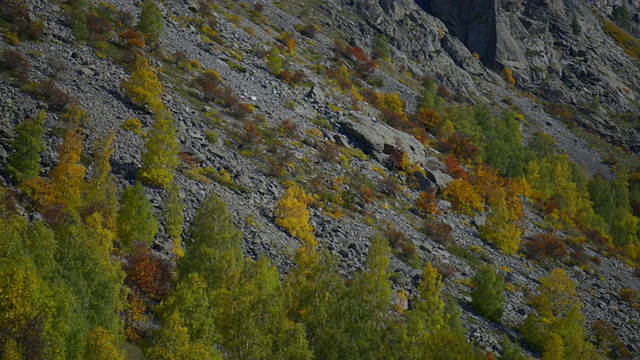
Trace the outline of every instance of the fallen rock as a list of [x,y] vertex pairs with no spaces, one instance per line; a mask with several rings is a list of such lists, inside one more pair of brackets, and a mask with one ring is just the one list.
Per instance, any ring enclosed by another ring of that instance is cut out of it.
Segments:
[[323,104],[325,101],[325,97],[324,93],[317,85],[313,85],[313,86],[307,94],[306,96],[314,102],[319,104]]
[[449,182],[453,180],[453,178],[449,175],[442,172],[438,170],[430,170],[427,174],[427,178],[434,183],[438,188],[443,189]]
[[383,123],[361,114],[350,113],[357,119],[354,120],[343,118],[339,120],[339,124],[343,133],[355,143],[356,147],[360,147],[364,152],[382,162],[386,159],[386,155],[397,149],[405,152],[412,163],[417,163],[423,166],[428,163],[428,156],[423,145],[416,139],[412,136],[404,132],[395,129]]

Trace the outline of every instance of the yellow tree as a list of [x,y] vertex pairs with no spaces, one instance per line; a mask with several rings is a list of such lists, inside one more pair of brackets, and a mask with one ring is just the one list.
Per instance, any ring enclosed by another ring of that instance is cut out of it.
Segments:
[[29,259],[23,256],[12,256],[4,258],[0,263],[0,328],[4,334],[0,340],[0,353],[8,352],[17,355],[21,354],[25,358],[44,358],[43,349],[39,344],[43,340],[42,327],[51,315],[52,306],[49,289],[37,273],[35,266]]
[[[558,347],[557,340],[545,334],[554,333],[562,339],[564,359],[598,359],[599,355],[595,351],[592,344],[586,341],[586,334],[584,317],[581,313],[582,304],[577,295],[575,284],[569,277],[563,269],[553,269],[549,276],[541,278],[538,288],[539,294],[532,299],[531,303],[541,315],[537,320],[538,324],[533,324],[533,321],[529,321],[530,328],[537,334],[523,334],[529,337],[539,337],[539,343],[535,345],[541,350],[549,350],[550,354],[556,354]],[[548,343],[555,340],[556,344]]]
[[179,312],[175,311],[168,315],[154,338],[155,345],[147,351],[146,356],[151,360],[221,360],[223,356],[210,344],[204,344],[198,341],[194,341],[190,338],[188,329],[185,325],[183,320]]
[[581,303],[577,295],[574,282],[569,277],[565,271],[561,269],[555,269],[551,271],[550,275],[539,280],[540,284],[538,287],[539,295],[534,297],[531,304],[538,310],[542,317],[548,319],[550,322],[569,313],[569,310],[575,307],[581,308]]
[[86,112],[76,104],[71,104],[62,117],[66,124],[66,128],[62,144],[58,147],[57,152],[59,159],[58,163],[50,173],[48,179],[38,178],[27,179],[22,183],[25,189],[36,201],[47,219],[52,223],[59,223],[68,212],[79,210],[82,200],[82,196],[85,186],[84,180],[86,169],[80,163],[82,152],[83,139],[81,125],[86,117]]
[[522,232],[517,222],[518,216],[511,211],[507,203],[506,192],[503,188],[499,187],[489,196],[488,203],[491,209],[491,213],[487,217],[487,223],[479,228],[480,237],[487,242],[494,243],[504,254],[515,254],[518,250]]
[[57,166],[51,171],[50,180],[56,200],[67,204],[74,209],[78,207],[82,200],[82,193],[84,189],[84,179],[86,171],[85,167],[80,163],[82,152],[83,138],[81,126],[81,122],[86,116],[86,112],[78,106],[74,104],[69,107],[64,117],[67,124],[67,128],[61,145],[58,149],[59,161]]
[[442,277],[429,261],[423,270],[423,278],[417,287],[420,295],[420,299],[417,303],[416,308],[424,311],[429,314],[428,318],[425,321],[426,328],[436,330],[444,326],[445,319],[445,315],[444,311],[445,305],[442,295]]
[[124,360],[125,358],[122,353],[118,348],[118,345],[116,341],[116,337],[107,330],[101,327],[97,327],[88,333],[84,353],[83,360]]
[[464,179],[454,179],[453,181],[449,182],[443,192],[444,197],[452,202],[455,210],[463,214],[472,215],[475,210],[479,212],[483,210],[483,199],[477,192],[473,185]]
[[137,56],[133,64],[133,69],[129,80],[122,83],[122,88],[133,104],[141,108],[147,108],[153,111],[158,111],[165,108],[161,100],[162,94],[164,90],[162,84],[153,70],[150,66],[148,60],[142,56]]
[[557,334],[553,332],[549,334],[549,338],[544,348],[542,360],[565,360],[564,353],[564,346],[562,338]]
[[138,175],[141,181],[148,185],[163,188],[169,186],[173,179],[175,170],[179,164],[178,152],[179,148],[176,125],[172,115],[165,107],[162,101],[163,86],[145,58],[139,55],[135,61],[130,79],[122,84],[126,94],[137,107],[147,108],[155,113],[155,118],[147,135],[144,150],[141,156],[143,165]]
[[313,248],[317,247],[317,242],[314,237],[313,232],[313,228],[309,223],[310,217],[307,205],[311,203],[313,199],[310,195],[306,194],[304,190],[296,185],[288,187],[276,205],[274,212],[276,224],[284,229],[291,235],[297,237],[303,241],[304,245]]

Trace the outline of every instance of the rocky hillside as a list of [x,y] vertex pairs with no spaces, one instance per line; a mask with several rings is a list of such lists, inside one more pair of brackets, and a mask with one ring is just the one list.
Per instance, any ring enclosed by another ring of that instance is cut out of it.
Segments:
[[[638,2],[580,1],[428,1],[410,0],[188,1],[99,1],[0,0],[0,181],[3,225],[12,230],[0,244],[0,251],[8,260],[18,252],[8,244],[20,237],[35,273],[13,277],[16,261],[4,261],[0,272],[15,283],[34,275],[31,288],[81,288],[68,273],[79,271],[86,284],[110,283],[99,293],[40,291],[42,303],[0,298],[0,310],[20,316],[0,317],[0,354],[17,358],[73,358],[68,354],[88,354],[96,330],[111,332],[119,354],[128,358],[161,357],[161,336],[182,333],[168,326],[168,310],[193,300],[180,292],[198,256],[215,265],[239,256],[209,252],[199,243],[198,225],[225,223],[219,218],[203,220],[209,194],[216,194],[232,216],[231,225],[241,231],[241,252],[250,259],[270,258],[284,287],[305,263],[301,254],[325,248],[337,262],[337,273],[351,280],[375,267],[366,255],[375,252],[371,240],[380,236],[392,250],[384,282],[391,290],[384,312],[394,319],[375,331],[403,328],[429,297],[424,291],[431,265],[443,280],[442,297],[454,300],[446,308],[447,315],[458,309],[463,331],[479,358],[552,358],[554,344],[567,358],[640,358],[640,19]],[[53,336],[60,324],[50,320],[67,313],[57,305],[73,298],[81,310],[107,309],[103,325],[98,315],[86,315],[84,350],[60,350],[74,341],[61,335],[51,345],[31,333]],[[69,223],[83,223],[83,234],[99,234],[90,256],[78,256],[78,267],[109,266],[110,275],[97,280],[77,269],[65,268],[81,237]],[[62,281],[45,271],[32,240],[50,230]],[[154,251],[145,255],[167,268],[154,291],[143,285],[138,239]],[[222,358],[270,358],[234,351],[225,324],[218,323],[210,345]],[[313,334],[313,321],[292,317],[275,327],[306,326],[301,342],[319,359],[330,357]],[[478,275],[491,269],[503,282],[494,299]],[[197,321],[187,318],[181,328],[194,343]],[[484,298],[500,304],[499,316],[478,305]],[[10,281],[0,281],[0,294],[15,290]],[[357,304],[365,302],[351,292],[344,296]],[[136,198],[134,185],[142,181],[142,198]],[[292,352],[276,352],[282,358],[298,358]],[[100,305],[83,298],[111,299]]]

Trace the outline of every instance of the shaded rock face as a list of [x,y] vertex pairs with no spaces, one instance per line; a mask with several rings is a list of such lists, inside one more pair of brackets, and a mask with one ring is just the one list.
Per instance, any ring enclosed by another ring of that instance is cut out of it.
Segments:
[[493,0],[416,0],[416,3],[424,10],[430,14],[440,19],[446,25],[450,32],[463,42],[470,51],[479,55],[481,61],[487,66],[494,69],[498,67],[495,62],[496,48],[496,29],[495,4]]

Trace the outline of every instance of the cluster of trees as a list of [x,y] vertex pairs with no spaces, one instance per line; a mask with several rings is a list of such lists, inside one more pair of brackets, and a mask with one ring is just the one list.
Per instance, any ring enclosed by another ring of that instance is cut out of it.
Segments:
[[[150,247],[159,229],[159,222],[140,184],[124,189],[119,197],[111,170],[110,159],[113,149],[113,133],[94,144],[89,170],[83,164],[83,127],[89,120],[85,112],[76,104],[71,104],[62,115],[61,120],[65,126],[63,139],[57,151],[59,161],[46,177],[41,176],[41,153],[45,149],[42,138],[46,113],[42,112],[34,119],[24,120],[16,129],[17,134],[7,168],[13,183],[27,198],[21,200],[16,191],[10,188],[0,188],[0,223],[5,234],[0,241],[0,270],[2,281],[0,288],[0,354],[5,358],[72,358],[95,358],[114,359],[123,358],[120,351],[126,329],[133,327],[127,314],[137,307],[141,314],[147,306],[161,300],[162,286],[168,286],[168,268],[151,255]],[[168,191],[163,215],[166,234],[174,240],[176,256],[183,255],[181,240],[183,214],[177,187],[173,186]],[[27,221],[18,211],[23,207],[41,214],[43,218]]]
[[[161,327],[151,339],[147,354],[151,359],[218,358],[243,359],[314,359],[370,358],[377,359],[433,359],[483,358],[466,340],[463,329],[458,322],[459,311],[456,305],[447,302],[441,292],[442,278],[430,264],[426,266],[411,310],[394,309],[391,301],[393,292],[389,278],[390,249],[385,239],[379,236],[372,240],[367,261],[367,269],[346,280],[338,274],[336,262],[326,250],[319,250],[314,242],[306,240],[296,253],[293,266],[283,280],[267,258],[253,260],[241,254],[241,233],[235,228],[224,203],[215,195],[210,195],[201,206],[190,229],[186,256],[179,260],[172,292],[157,310]],[[304,210],[304,205],[289,205],[300,210]],[[296,226],[305,227],[301,219]]]
[[610,181],[598,176],[591,178],[565,154],[557,153],[555,143],[549,135],[537,132],[524,145],[520,129],[521,115],[508,111],[496,118],[486,104],[473,107],[455,106],[443,107],[442,100],[433,84],[427,83],[424,91],[418,102],[418,108],[412,119],[422,119],[421,124],[436,136],[438,148],[448,154],[446,164],[450,174],[455,178],[443,192],[442,196],[451,201],[458,212],[470,214],[488,209],[487,224],[479,228],[481,238],[496,245],[503,253],[512,254],[518,251],[522,232],[519,223],[522,212],[521,198],[532,199],[550,224],[556,228],[566,230],[575,237],[582,236],[597,246],[623,250],[629,260],[640,261],[640,213],[636,205],[640,188],[635,175],[622,168],[617,169],[616,177]]
[[[30,198],[26,205],[43,214],[44,220],[28,221],[18,214],[15,192],[3,188],[0,221],[7,234],[0,244],[3,295],[0,299],[0,354],[7,358],[91,358],[119,359],[124,357],[121,347],[124,340],[140,340],[149,359],[230,358],[289,359],[338,358],[443,358],[482,358],[467,342],[458,320],[457,307],[446,302],[441,292],[442,279],[434,268],[428,265],[410,311],[393,307],[389,265],[390,249],[383,237],[376,237],[372,242],[366,269],[347,280],[339,275],[335,260],[324,250],[319,250],[310,226],[307,207],[309,196],[295,186],[289,188],[279,203],[276,212],[278,224],[303,240],[288,275],[283,280],[267,258],[253,260],[242,255],[241,233],[236,229],[224,203],[213,194],[204,201],[188,233],[186,254],[178,259],[176,275],[172,282],[169,268],[151,253],[150,246],[159,229],[159,223],[140,184],[124,189],[119,196],[109,165],[113,136],[96,145],[89,172],[82,163],[82,125],[88,121],[85,112],[74,104],[64,114],[65,134],[58,150],[59,162],[47,177],[40,177],[39,150],[43,149],[41,136],[44,113],[20,127],[14,148],[21,149],[30,144],[33,151],[15,151],[11,157],[12,180]],[[180,237],[182,218],[176,188],[167,190],[164,225],[167,235]]]
[[525,341],[536,350],[543,354],[543,359],[596,359],[600,358],[593,345],[585,340],[587,336],[584,317],[581,313],[582,304],[577,295],[574,283],[562,269],[553,269],[549,276],[541,278],[538,288],[539,294],[532,297],[530,303],[537,310],[536,314],[529,315],[521,326],[520,330]]
[[[25,119],[16,128],[16,135],[6,171],[15,188],[0,188],[0,222],[8,234],[0,240],[2,283],[0,287],[0,356],[9,359],[62,359],[89,358],[124,359],[121,349],[125,338],[135,339],[149,323],[144,321],[150,308],[166,296],[170,278],[169,267],[152,254],[150,247],[158,232],[159,222],[141,184],[125,188],[120,195],[111,172],[110,159],[113,149],[114,134],[110,134],[90,146],[92,154],[84,154],[84,128],[91,122],[84,110],[74,101],[69,101],[60,111],[63,134],[57,153],[58,163],[46,176],[42,176],[41,159],[46,148],[43,141],[44,125],[47,114],[43,111],[34,119]],[[184,216],[178,188],[171,183],[178,162],[176,133],[172,117],[161,102],[162,86],[141,53],[132,67],[132,78],[122,86],[134,102],[153,111],[157,117],[147,136],[140,179],[152,185],[166,188],[167,199],[162,214],[165,232],[173,241],[176,258],[183,255],[181,235]],[[19,212],[23,207],[42,216],[28,222]]]
[[10,163],[12,179],[29,197],[28,207],[41,213],[44,220],[27,221],[17,213],[19,205],[14,190],[2,189],[2,203],[0,207],[0,220],[5,233],[0,243],[2,280],[1,321],[0,352],[7,358],[82,358],[98,352],[108,357],[118,352],[122,338],[122,320],[118,313],[124,308],[123,285],[124,274],[112,256],[116,239],[116,189],[110,172],[109,159],[112,149],[110,136],[101,144],[96,144],[91,176],[85,179],[86,169],[80,162],[82,151],[82,136],[81,125],[86,119],[86,113],[76,105],[71,105],[62,117],[66,128],[62,144],[58,148],[59,161],[46,178],[40,177],[40,152],[43,148],[41,139],[43,113],[35,120],[26,120],[15,141],[16,150],[32,144],[32,150],[13,152]]

